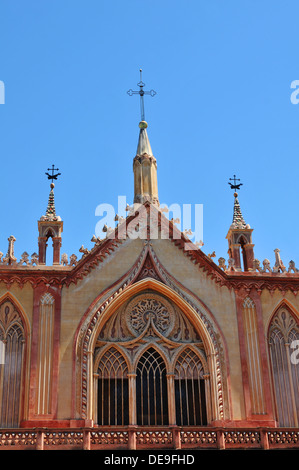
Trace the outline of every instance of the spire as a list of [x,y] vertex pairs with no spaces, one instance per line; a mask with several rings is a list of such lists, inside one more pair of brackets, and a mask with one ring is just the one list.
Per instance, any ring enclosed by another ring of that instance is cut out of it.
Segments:
[[54,183],[50,183],[50,190],[46,212],[46,214],[41,217],[40,220],[45,221],[51,221],[55,222],[56,221],[60,221],[61,219],[60,217],[56,215],[55,203],[54,196],[54,187],[55,187]]
[[233,181],[233,183],[228,182],[229,186],[230,185],[231,189],[235,190],[234,195],[235,200],[234,201],[233,223],[231,228],[246,228],[246,224],[243,218],[240,206],[238,199],[238,193],[235,191],[240,189],[240,187],[244,184],[240,183],[240,179],[236,178],[236,175],[233,175],[233,178],[229,178],[229,181]]
[[44,220],[58,220],[58,218],[56,215],[55,203],[54,198],[54,187],[55,187],[54,183],[51,183],[50,188],[51,188],[49,196],[47,209],[46,211],[46,215],[44,216]]
[[144,102],[144,95],[156,96],[155,90],[145,91],[144,88],[145,84],[142,80],[142,69],[140,69],[140,80],[138,85],[140,89],[134,92],[131,88],[127,93],[131,96],[137,94],[140,96],[140,100],[141,120],[139,124],[140,129],[136,155],[133,162],[134,180],[134,204],[142,204],[147,201],[148,201],[159,206],[157,182],[157,163],[152,151],[147,132],[148,123],[145,121]]
[[145,121],[141,121],[139,124],[140,131],[136,155],[141,155],[146,154],[150,156],[153,156],[152,150],[150,144],[146,129],[148,125]]
[[55,203],[54,198],[54,186],[53,180],[56,180],[60,173],[53,174],[59,169],[55,169],[53,164],[51,169],[47,169],[52,172],[52,174],[46,173],[48,179],[52,180],[50,186],[50,190],[46,212],[46,214],[41,217],[38,222],[39,238],[38,236],[39,250],[39,264],[46,264],[46,252],[48,239],[52,237],[53,245],[53,265],[59,265],[60,263],[61,234],[63,230],[63,223],[60,217],[56,215]]
[[[56,221],[61,220],[59,216],[56,215],[55,203],[54,198],[54,190],[55,184],[54,186],[53,180],[57,180],[58,176],[62,175],[60,174],[62,173],[54,173],[60,169],[56,168],[55,169],[54,163],[51,168],[48,168],[48,170],[49,171],[45,173],[48,177],[48,179],[52,181],[50,185],[50,191],[46,213],[46,215],[41,217],[41,220],[52,221]],[[51,174],[47,173],[51,170]]]
[[140,129],[136,155],[133,161],[134,181],[134,203],[141,204],[148,201],[159,206],[158,194],[157,175],[157,163],[155,157],[153,156],[147,133],[148,124],[144,121],[142,121],[138,124]]
[[234,201],[233,220],[226,237],[228,240],[229,247],[228,251],[231,262],[232,262],[233,270],[238,271],[253,271],[254,250],[253,252],[254,245],[252,242],[252,234],[253,230],[245,221],[242,214],[236,190],[239,190],[242,183],[236,183],[240,180],[235,176],[229,180],[234,182],[229,184],[234,191]]
[[233,224],[234,228],[246,228],[246,224],[242,214],[238,198],[238,194],[236,191],[234,194],[234,203],[233,220]]

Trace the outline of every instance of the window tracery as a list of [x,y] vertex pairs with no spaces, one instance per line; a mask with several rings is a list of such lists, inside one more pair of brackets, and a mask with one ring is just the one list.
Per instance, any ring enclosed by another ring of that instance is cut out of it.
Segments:
[[115,348],[111,346],[102,356],[99,362],[97,370],[98,380],[98,424],[107,425],[127,425],[129,420],[128,407],[128,368],[124,356]]
[[274,393],[277,413],[277,419],[280,426],[298,426],[299,418],[299,398],[298,394],[299,384],[299,376],[295,364],[292,364],[290,346],[291,342],[295,340],[299,340],[299,325],[295,318],[290,312],[287,307],[282,306],[274,316],[270,325],[269,332],[269,348],[273,382]]
[[24,331],[21,317],[14,305],[10,300],[5,300],[0,306],[0,339],[4,344],[4,364],[0,365],[0,427],[15,427],[19,425],[21,409],[21,396],[23,367],[24,345]]
[[185,348],[181,353],[176,362],[174,374],[175,374],[175,390],[176,412],[176,423],[179,425],[203,425],[207,424],[206,400],[205,379],[204,367],[198,355],[194,351],[189,348]]
[[[188,318],[171,302],[162,295],[147,291],[134,297],[113,314],[103,327],[98,336],[95,353],[95,393],[98,397],[95,419],[99,424],[110,424],[166,425],[178,423],[183,425],[206,425],[209,419],[207,403],[210,399],[208,364],[202,340]],[[125,402],[130,403],[125,416]]]
[[168,407],[167,390],[166,367],[165,363],[160,354],[154,349],[154,348],[150,348],[145,351],[139,360],[137,365],[136,394],[137,418],[137,425],[168,425]]

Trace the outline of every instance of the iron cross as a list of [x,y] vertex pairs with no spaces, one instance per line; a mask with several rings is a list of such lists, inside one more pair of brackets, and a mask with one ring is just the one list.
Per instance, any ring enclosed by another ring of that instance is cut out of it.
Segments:
[[238,183],[236,182],[241,180],[237,178],[236,179],[236,175],[233,175],[233,178],[229,178],[229,180],[234,182],[234,184],[233,184],[229,182],[228,183],[231,187],[231,189],[236,189],[234,190],[238,189],[239,190],[241,185],[244,185],[241,183],[236,184]]
[[48,168],[47,170],[52,172],[51,176],[49,173],[46,172],[45,174],[48,176],[48,179],[51,179],[53,183],[53,180],[57,180],[57,177],[62,174],[61,173],[53,174],[60,169],[56,168],[55,167],[53,163],[52,168]]
[[144,95],[148,95],[152,96],[152,97],[156,95],[156,91],[153,90],[147,91],[144,90],[145,83],[143,83],[142,78],[142,69],[140,69],[140,80],[138,84],[136,85],[140,87],[140,90],[136,91],[134,91],[131,89],[126,92],[131,96],[137,94],[141,95],[140,96],[140,102],[141,116],[141,120],[144,121],[145,120],[144,103]]

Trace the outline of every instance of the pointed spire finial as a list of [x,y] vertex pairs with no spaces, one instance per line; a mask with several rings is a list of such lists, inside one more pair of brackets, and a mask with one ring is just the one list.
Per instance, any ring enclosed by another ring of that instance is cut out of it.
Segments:
[[227,183],[230,185],[231,189],[235,190],[234,195],[234,204],[233,221],[233,225],[234,225],[238,228],[242,228],[246,227],[246,223],[243,217],[238,199],[238,194],[235,189],[240,189],[240,186],[244,185],[242,183],[238,183],[236,182],[241,180],[235,177],[237,176],[233,174],[233,178],[229,178],[230,181],[233,181],[233,184],[229,182]]
[[54,183],[51,183],[50,186],[51,190],[50,191],[47,208],[46,213],[46,218],[49,220],[54,220],[57,218],[56,213],[54,197],[54,187],[55,187]]
[[246,227],[246,223],[243,217],[238,199],[238,195],[235,191],[234,196],[235,198],[234,203],[233,222],[234,226],[235,224],[237,228],[242,228]]
[[139,124],[140,129],[138,142],[136,155],[141,155],[146,154],[150,156],[154,155],[153,154],[152,151],[147,132],[146,130],[148,126],[146,122],[142,120]]
[[47,208],[46,211],[46,215],[41,218],[43,220],[56,221],[60,220],[60,217],[56,215],[55,203],[54,196],[54,189],[55,185],[52,180],[57,180],[58,176],[62,174],[60,173],[54,173],[60,169],[56,168],[55,167],[54,163],[51,168],[48,168],[48,171],[52,171],[50,175],[48,172],[44,173],[48,176],[48,179],[52,181],[50,185],[50,190]]

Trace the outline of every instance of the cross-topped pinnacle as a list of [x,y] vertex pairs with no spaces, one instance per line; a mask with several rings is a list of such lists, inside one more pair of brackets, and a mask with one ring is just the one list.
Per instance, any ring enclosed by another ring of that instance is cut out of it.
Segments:
[[235,228],[245,228],[246,224],[243,217],[238,199],[238,193],[235,191],[240,189],[240,187],[244,184],[240,183],[240,179],[236,178],[236,175],[233,175],[233,178],[228,179],[234,183],[227,182],[234,191],[234,205],[233,220],[233,224]]
[[241,185],[244,185],[241,183],[236,184],[238,183],[236,182],[241,180],[237,178],[236,179],[236,175],[233,175],[233,178],[229,178],[230,181],[233,181],[233,184],[229,182],[227,183],[230,185],[231,189],[237,190],[237,189],[239,190]]
[[57,177],[62,174],[61,173],[53,174],[56,173],[54,172],[59,170],[57,167],[56,169],[54,164],[52,164],[52,168],[48,168],[47,170],[52,172],[52,174],[47,173],[49,172],[44,173],[48,176],[48,179],[51,179],[53,184],[53,180],[57,180]]
[[[55,221],[59,219],[56,215],[54,196],[54,189],[55,185],[52,180],[57,180],[58,176],[62,174],[60,173],[55,173],[60,169],[56,168],[54,164],[52,164],[52,167],[47,169],[49,171],[45,173],[47,175],[49,180],[51,180],[50,189],[51,187],[48,202],[48,204],[45,216],[42,216],[41,220],[48,220]],[[50,172],[52,173],[47,173]]]
[[138,84],[136,85],[140,87],[140,90],[136,91],[135,91],[131,89],[126,92],[131,96],[137,94],[141,95],[140,96],[140,101],[141,117],[141,121],[145,121],[144,102],[144,95],[148,95],[152,96],[152,97],[156,95],[156,91],[153,90],[147,91],[144,90],[145,83],[142,80],[142,69],[140,69],[140,80]]

